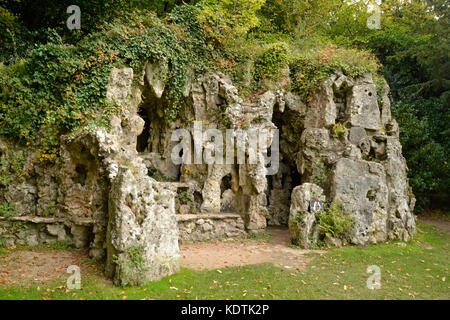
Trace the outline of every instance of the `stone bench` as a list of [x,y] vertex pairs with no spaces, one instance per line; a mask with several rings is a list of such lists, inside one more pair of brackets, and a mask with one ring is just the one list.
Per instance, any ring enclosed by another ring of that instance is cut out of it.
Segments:
[[223,238],[225,237],[232,238],[245,236],[246,234],[242,217],[238,214],[232,213],[213,213],[209,214],[183,214],[176,215],[179,229],[179,243],[187,243],[197,241],[204,241]]

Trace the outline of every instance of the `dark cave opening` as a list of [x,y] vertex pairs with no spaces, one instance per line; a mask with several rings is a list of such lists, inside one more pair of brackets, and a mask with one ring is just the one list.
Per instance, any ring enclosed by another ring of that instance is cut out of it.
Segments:
[[142,153],[148,151],[148,146],[150,135],[150,127],[151,123],[149,117],[148,112],[145,108],[141,107],[140,107],[138,111],[138,115],[145,121],[144,127],[142,132],[137,138],[136,148],[138,152]]
[[77,174],[74,180],[74,182],[79,184],[82,186],[84,186],[86,184],[88,171],[86,166],[84,165],[76,165],[75,170],[75,171]]
[[340,90],[334,90],[333,94],[333,98],[336,108],[337,113],[336,115],[336,119],[335,123],[343,123],[345,122],[347,117],[346,116],[345,112],[347,104],[347,100],[348,88],[346,87]]
[[301,176],[297,169],[295,158],[295,153],[299,151],[290,149],[294,144],[289,139],[294,131],[296,135],[301,133],[302,127],[291,121],[286,121],[286,119],[294,119],[298,118],[294,111],[288,110],[281,112],[276,108],[273,114],[272,121],[279,130],[280,155],[279,156],[279,169],[276,174],[267,176],[267,188],[266,192],[267,198],[267,204],[269,212],[269,216],[267,220],[268,225],[288,225],[289,212],[292,190],[297,186],[301,184]]

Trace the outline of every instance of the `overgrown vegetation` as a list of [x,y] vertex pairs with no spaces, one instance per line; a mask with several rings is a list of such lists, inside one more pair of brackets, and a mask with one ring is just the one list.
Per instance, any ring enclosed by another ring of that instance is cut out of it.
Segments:
[[310,181],[315,184],[319,186],[324,190],[329,190],[330,186],[330,180],[332,176],[333,171],[332,167],[324,165],[313,164],[312,170],[312,174],[310,178]]
[[17,213],[14,205],[13,205],[6,202],[1,204],[0,205],[0,216],[5,217],[12,217],[17,215]]
[[347,236],[346,234],[354,224],[354,220],[350,212],[345,212],[341,201],[339,198],[335,198],[328,207],[321,211],[317,213],[318,224],[319,232],[319,238],[323,239],[325,237],[344,238]]
[[178,193],[177,193],[176,197],[180,202],[182,204],[187,204],[194,201],[194,200],[189,194],[187,191],[182,191]]
[[333,127],[333,131],[332,135],[336,138],[340,138],[343,137],[348,130],[346,126],[346,123],[342,124],[343,123],[336,123]]
[[257,80],[261,80],[265,77],[269,77],[269,78],[277,76],[283,68],[287,66],[288,60],[288,54],[289,50],[286,44],[281,42],[268,45],[268,46],[260,56],[256,58],[255,65],[255,77]]
[[0,186],[7,186],[9,182],[15,179],[22,181],[26,173],[24,168],[25,166],[25,156],[23,152],[19,151],[10,151],[9,153],[0,156]]
[[[0,133],[16,138],[24,145],[40,147],[40,162],[54,162],[58,156],[60,136],[77,130],[82,127],[91,127],[95,125],[105,125],[104,117],[112,107],[106,100],[106,88],[111,67],[130,66],[140,75],[144,61],[164,61],[168,70],[165,98],[169,105],[164,111],[168,121],[177,117],[179,104],[185,85],[188,69],[193,69],[195,73],[210,69],[221,69],[236,74],[246,61],[253,59],[255,84],[241,84],[241,87],[258,88],[257,82],[267,77],[274,77],[288,62],[288,57],[294,50],[285,43],[265,43],[249,40],[243,49],[235,50],[238,39],[242,39],[254,28],[258,27],[260,19],[257,13],[265,1],[261,0],[244,1],[236,0],[218,2],[205,0],[198,6],[185,5],[177,7],[162,20],[151,11],[137,11],[117,17],[114,11],[109,12],[100,25],[92,26],[88,20],[84,26],[88,31],[75,42],[73,35],[56,28],[50,30],[52,36],[24,54],[25,59],[5,59],[4,63],[15,62],[0,67],[0,80],[2,84],[0,116]],[[334,62],[327,57],[319,61],[328,73],[332,72]],[[22,13],[23,8],[11,6],[8,1],[4,7]],[[251,54],[255,49],[263,52],[260,56],[252,58]],[[318,84],[317,74],[311,73],[311,81]],[[293,89],[299,88],[303,79],[295,82]],[[117,9],[126,5],[119,1]],[[322,75],[326,72],[319,68],[318,74]],[[111,7],[115,1],[106,1]]]
[[[167,119],[173,119],[177,114],[178,102],[181,96],[185,81],[189,58],[193,61],[193,52],[188,49],[196,42],[188,36],[181,39],[176,35],[183,32],[181,25],[165,23],[150,12],[139,14],[129,14],[117,19],[105,29],[83,38],[76,46],[64,43],[60,40],[39,45],[31,51],[28,58],[0,70],[0,80],[2,84],[0,119],[0,133],[14,137],[24,144],[39,147],[41,151],[40,160],[44,162],[53,162],[58,155],[60,136],[93,123],[101,125],[103,110],[107,110],[109,106],[106,100],[106,88],[111,67],[127,65],[132,66],[139,75],[144,61],[167,61],[169,70],[167,99],[171,107],[165,110]],[[194,11],[184,8],[174,13],[172,19],[184,24],[189,22],[189,17]],[[196,55],[195,60],[199,61],[200,57]]]

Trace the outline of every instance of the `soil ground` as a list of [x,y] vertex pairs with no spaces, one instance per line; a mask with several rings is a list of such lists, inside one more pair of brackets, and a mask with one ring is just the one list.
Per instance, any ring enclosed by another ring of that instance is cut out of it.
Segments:
[[[290,269],[300,269],[306,266],[308,260],[305,254],[314,251],[310,250],[293,249],[289,247],[289,230],[285,227],[271,227],[266,230],[271,235],[268,241],[254,240],[250,239],[242,240],[234,240],[197,243],[184,245],[181,246],[181,265],[187,268],[199,270],[224,268],[225,267],[239,266],[271,262],[276,265]],[[321,252],[316,250],[315,252]]]
[[94,270],[93,265],[85,263],[88,261],[88,254],[87,250],[52,250],[46,249],[44,250],[13,250],[8,254],[4,256],[0,256],[0,285],[10,286],[19,285],[29,286],[59,279],[67,279],[70,275],[66,273],[67,269],[70,265],[78,265],[83,273],[87,268]]

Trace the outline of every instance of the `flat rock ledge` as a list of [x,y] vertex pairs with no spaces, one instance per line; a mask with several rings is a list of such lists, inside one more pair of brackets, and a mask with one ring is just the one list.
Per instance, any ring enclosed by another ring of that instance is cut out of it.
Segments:
[[243,218],[239,214],[227,213],[213,213],[209,214],[190,214],[176,215],[179,229],[179,243],[187,243],[199,241],[206,241],[215,239],[228,238],[242,237],[246,235]]

